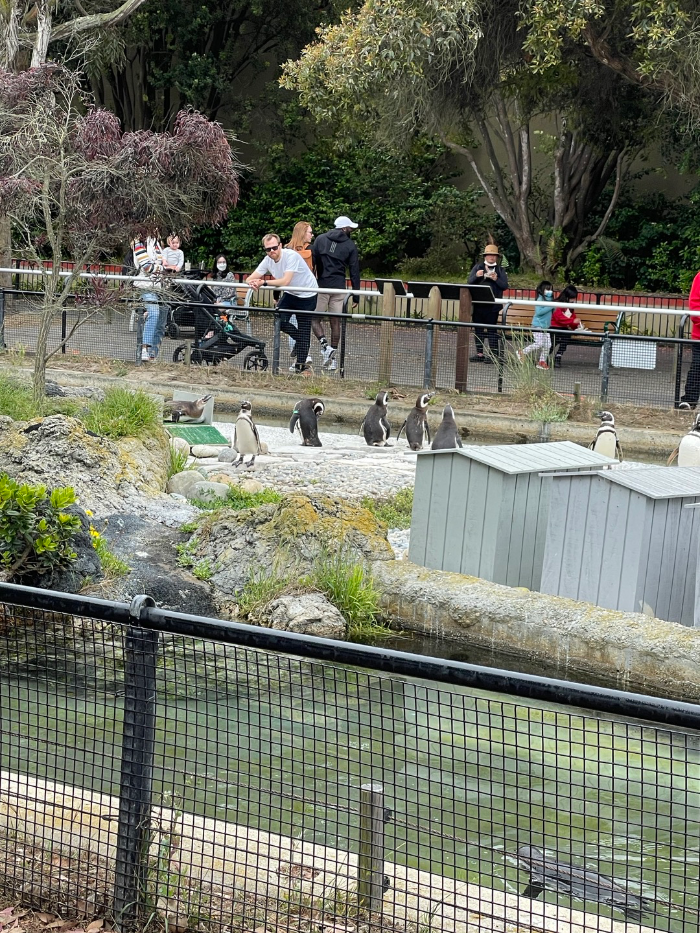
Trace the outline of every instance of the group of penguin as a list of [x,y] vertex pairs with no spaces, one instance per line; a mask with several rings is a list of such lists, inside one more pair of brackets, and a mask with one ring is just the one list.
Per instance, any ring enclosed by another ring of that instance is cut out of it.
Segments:
[[[428,404],[435,393],[423,393],[418,398],[415,405],[399,429],[397,441],[404,431],[410,448],[416,451],[422,449],[425,442],[430,443],[433,450],[443,450],[463,446],[452,408],[449,404],[444,407],[442,421],[432,442],[427,417]],[[242,402],[234,429],[233,447],[239,455],[233,466],[251,468],[261,448],[257,427],[253,420],[251,403],[247,400]],[[292,434],[297,430],[301,434],[303,446],[322,447],[318,432],[318,419],[324,414],[325,406],[320,398],[307,398],[297,401],[289,423],[289,429]],[[387,447],[391,432],[391,425],[388,419],[388,391],[381,390],[361,423],[360,430],[368,446]],[[244,463],[245,456],[251,457],[248,462]]]
[[[607,410],[600,413],[601,423],[593,442],[589,445],[589,449],[609,457],[623,461],[623,456],[615,426],[614,416]],[[677,457],[679,467],[700,467],[700,413],[695,416],[693,424],[690,430],[682,439],[667,461],[670,466]]]

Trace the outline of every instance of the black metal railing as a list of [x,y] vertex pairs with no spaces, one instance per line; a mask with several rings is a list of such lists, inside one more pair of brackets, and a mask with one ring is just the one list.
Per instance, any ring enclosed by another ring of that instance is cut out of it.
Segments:
[[673,933],[698,928],[700,721],[698,706],[158,610],[147,596],[129,605],[4,585],[0,585],[0,892],[65,917],[104,917],[124,929],[150,922],[203,931],[314,929],[440,930],[514,928],[611,930],[611,921],[632,921]]

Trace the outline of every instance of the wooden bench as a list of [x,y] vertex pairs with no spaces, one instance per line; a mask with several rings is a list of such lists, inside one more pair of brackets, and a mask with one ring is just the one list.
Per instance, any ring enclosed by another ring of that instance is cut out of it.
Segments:
[[[557,335],[566,335],[567,340],[564,345],[598,347],[602,346],[604,333],[609,331],[617,332],[621,315],[614,316],[614,309],[609,306],[599,306],[594,309],[588,308],[577,308],[574,302],[570,306],[587,329],[592,332],[587,334],[572,330],[556,329],[549,332],[552,343],[552,353],[554,352]],[[523,305],[516,300],[508,305],[504,305],[501,317],[501,323],[510,325],[514,327],[530,327],[535,309],[533,305]],[[503,331],[504,339],[512,339],[512,332]]]

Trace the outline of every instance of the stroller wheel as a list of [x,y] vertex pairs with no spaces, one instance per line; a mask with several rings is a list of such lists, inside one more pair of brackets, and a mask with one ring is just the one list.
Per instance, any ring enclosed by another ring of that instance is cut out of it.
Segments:
[[[201,350],[197,348],[193,348],[191,351],[190,360],[193,364],[201,365],[203,361],[203,354]],[[178,346],[173,354],[173,362],[178,363],[184,362],[185,358],[185,345]]]
[[172,358],[174,363],[179,363],[184,361],[184,357],[185,345],[180,345],[182,346],[177,347],[173,354]]
[[193,348],[191,354],[191,361],[193,364],[200,365],[202,364],[204,359],[203,354],[201,350],[197,348]]
[[260,350],[253,350],[244,356],[243,365],[243,369],[249,371],[264,371],[268,369],[268,360],[264,352]]
[[168,337],[172,339],[178,339],[180,335],[180,327],[174,321],[170,321],[167,326],[166,331]]

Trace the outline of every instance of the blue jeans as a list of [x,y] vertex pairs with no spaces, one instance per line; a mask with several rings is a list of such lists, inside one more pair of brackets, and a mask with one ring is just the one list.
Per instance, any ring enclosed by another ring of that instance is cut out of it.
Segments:
[[142,341],[143,344],[150,347],[152,351],[152,355],[155,355],[154,349],[156,345],[157,334],[160,316],[160,306],[158,296],[155,292],[144,292],[142,296],[143,305],[146,312],[146,318],[144,326]]

